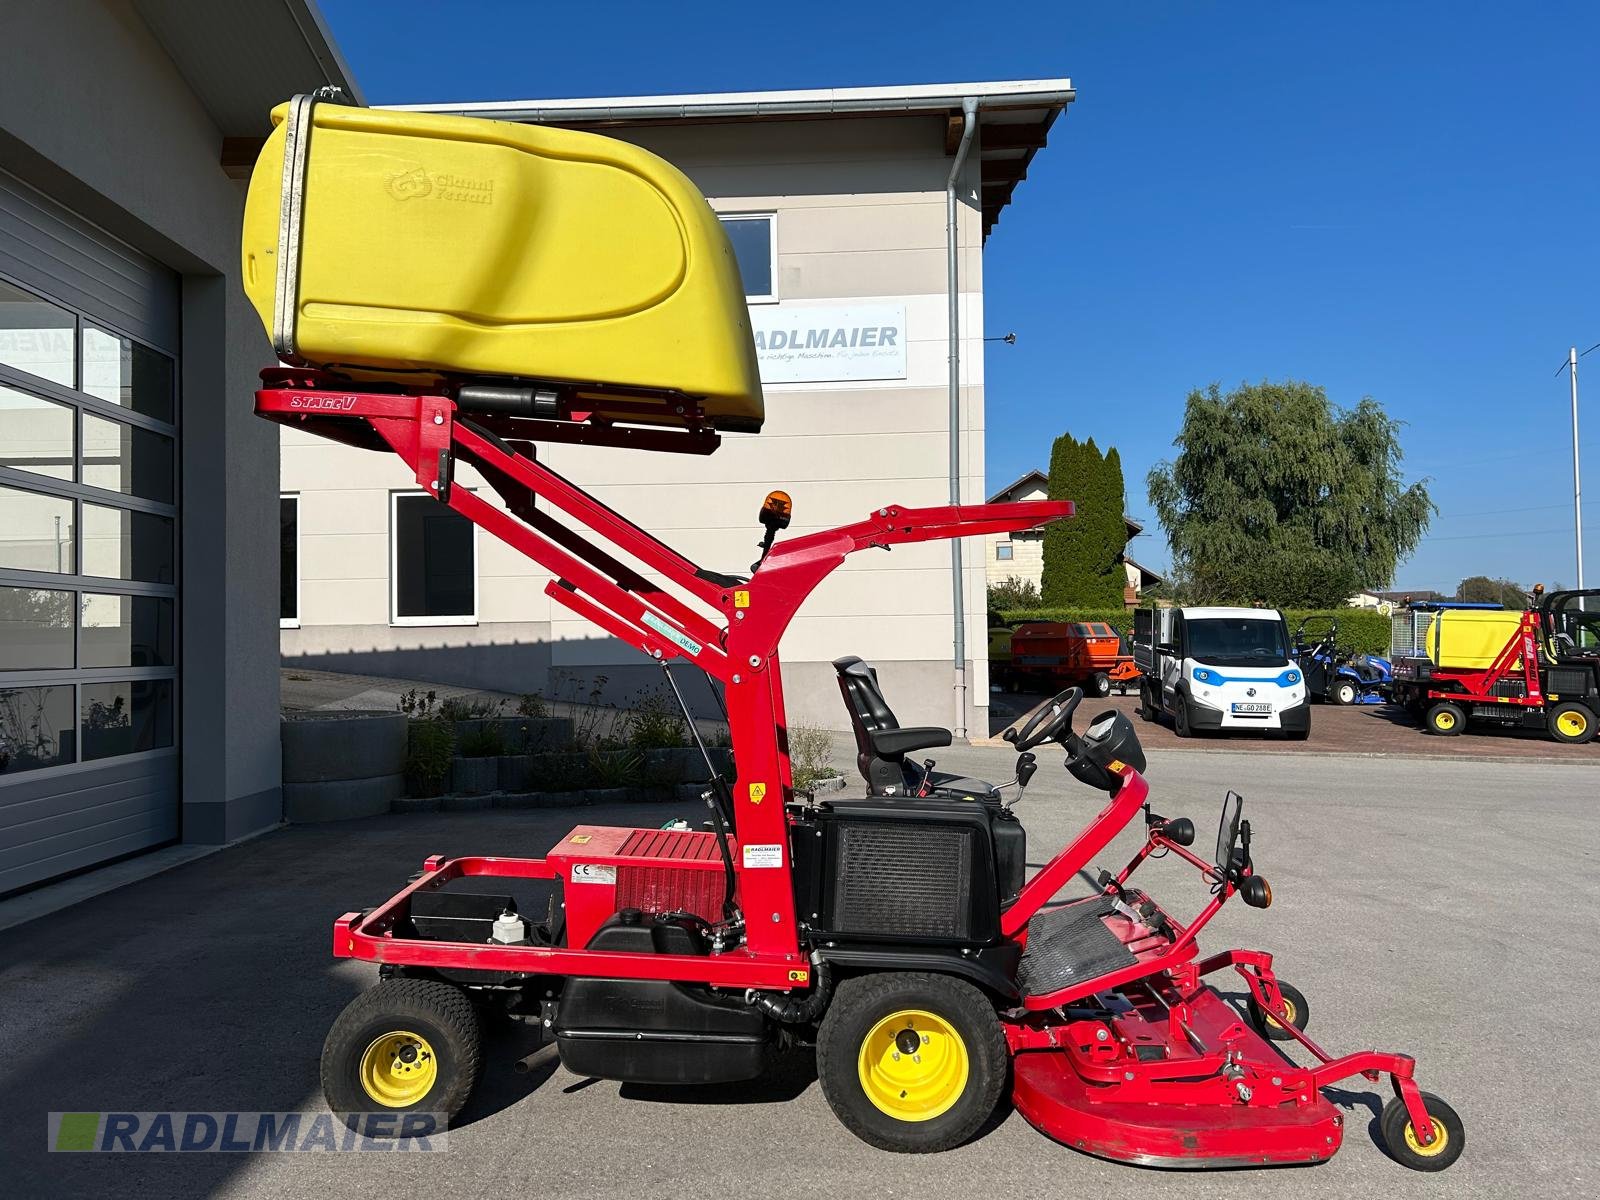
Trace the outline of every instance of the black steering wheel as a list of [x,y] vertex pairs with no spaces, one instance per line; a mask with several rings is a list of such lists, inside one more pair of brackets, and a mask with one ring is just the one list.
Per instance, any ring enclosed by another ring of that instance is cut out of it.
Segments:
[[1083,698],[1081,687],[1071,687],[1036,707],[1003,732],[1002,737],[1020,753],[1051,741],[1059,741],[1070,731],[1072,714]]

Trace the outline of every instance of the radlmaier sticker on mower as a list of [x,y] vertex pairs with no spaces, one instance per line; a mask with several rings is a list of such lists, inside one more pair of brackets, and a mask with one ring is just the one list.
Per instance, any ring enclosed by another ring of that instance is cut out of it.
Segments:
[[749,869],[781,868],[783,864],[783,848],[781,844],[748,844],[742,847],[743,867]]
[[614,885],[616,881],[616,869],[614,865],[579,862],[571,865],[571,883],[605,884]]
[[646,611],[641,616],[642,622],[694,657],[698,657],[703,649],[701,644],[653,613]]

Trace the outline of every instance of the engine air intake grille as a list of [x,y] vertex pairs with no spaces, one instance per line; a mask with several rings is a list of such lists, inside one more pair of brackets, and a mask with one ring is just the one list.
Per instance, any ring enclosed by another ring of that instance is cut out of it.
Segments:
[[974,829],[933,828],[923,825],[851,821],[839,824],[837,871],[832,892],[832,928],[842,933],[880,933],[893,936],[963,938],[970,935],[972,871]]

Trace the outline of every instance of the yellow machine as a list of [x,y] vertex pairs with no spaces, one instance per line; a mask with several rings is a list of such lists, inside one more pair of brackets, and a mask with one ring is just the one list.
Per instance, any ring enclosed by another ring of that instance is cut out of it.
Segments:
[[350,107],[307,96],[280,106],[250,182],[243,227],[242,264],[246,290],[286,363],[358,370],[364,379],[389,378],[413,387],[428,376],[553,382],[636,406],[635,420],[672,422],[684,399],[699,402],[708,421],[722,429],[757,430],[763,421],[763,401],[743,289],[731,247],[714,213],[694,185],[671,164],[631,144],[581,132],[449,116]]
[[1426,654],[1436,667],[1448,670],[1486,670],[1505,648],[1519,627],[1523,614],[1514,610],[1468,609],[1443,609],[1433,616],[1424,628],[1422,644]]

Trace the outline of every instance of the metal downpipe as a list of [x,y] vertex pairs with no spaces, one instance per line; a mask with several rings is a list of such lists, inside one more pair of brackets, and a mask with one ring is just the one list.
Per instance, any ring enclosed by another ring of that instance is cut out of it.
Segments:
[[[963,129],[946,187],[947,227],[947,270],[949,365],[949,498],[951,505],[961,504],[960,477],[960,329],[959,254],[957,187],[977,125],[978,100],[972,96],[962,101]],[[955,737],[966,737],[967,680],[962,541],[957,538],[951,540],[953,612],[954,721],[951,729]]]

